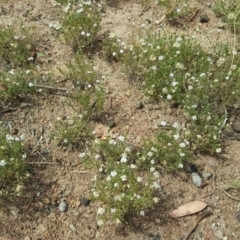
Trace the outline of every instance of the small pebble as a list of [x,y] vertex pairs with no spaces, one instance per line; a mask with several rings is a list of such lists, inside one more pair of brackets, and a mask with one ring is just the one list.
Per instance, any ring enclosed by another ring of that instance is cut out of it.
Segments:
[[203,173],[202,176],[204,179],[208,179],[213,175],[211,173],[205,172],[207,173]]
[[196,187],[201,187],[202,185],[202,179],[199,175],[198,173],[193,172],[192,175],[192,180]]
[[236,216],[238,222],[240,222],[240,212],[238,212]]
[[81,199],[81,201],[84,206],[88,206],[90,204],[90,200],[84,197]]
[[201,23],[205,23],[209,22],[210,19],[209,18],[206,14],[204,14],[200,16],[200,21]]
[[66,212],[67,210],[67,203],[65,201],[61,201],[59,205],[59,210],[62,212]]
[[135,108],[137,109],[141,109],[145,106],[144,105],[141,101],[137,101],[136,103],[135,101]]
[[189,173],[198,172],[198,170],[196,166],[197,165],[191,164],[184,166],[185,171]]
[[240,133],[240,119],[237,119],[233,122],[232,127],[235,132]]

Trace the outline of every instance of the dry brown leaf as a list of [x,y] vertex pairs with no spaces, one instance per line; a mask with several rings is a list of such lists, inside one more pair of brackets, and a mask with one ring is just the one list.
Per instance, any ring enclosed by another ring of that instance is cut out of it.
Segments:
[[109,131],[109,127],[107,127],[101,124],[97,124],[94,129],[94,134],[95,134],[97,138],[106,139],[108,135]]
[[181,206],[169,213],[169,217],[174,218],[190,215],[201,211],[208,205],[205,202],[201,201],[194,201],[192,202],[191,202]]

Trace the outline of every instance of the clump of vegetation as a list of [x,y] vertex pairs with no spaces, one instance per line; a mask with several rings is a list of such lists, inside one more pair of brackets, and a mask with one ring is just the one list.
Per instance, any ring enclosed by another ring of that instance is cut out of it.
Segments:
[[85,163],[93,165],[98,171],[100,173],[93,178],[92,199],[98,200],[104,205],[97,210],[98,218],[98,224],[101,225],[108,221],[113,221],[117,224],[125,220],[126,214],[133,213],[138,213],[141,217],[145,214],[144,210],[151,207],[159,201],[158,196],[154,197],[155,193],[159,192],[160,188],[160,175],[157,170],[158,166],[155,160],[155,149],[148,153],[148,159],[147,161],[150,166],[143,170],[139,153],[130,147],[128,145],[123,136],[120,136],[116,139],[111,139],[101,140],[92,147],[89,154],[86,154],[86,158]]
[[186,127],[179,129],[179,134],[191,144],[191,148],[195,150],[212,153],[220,151],[220,135],[225,117],[225,106],[234,103],[239,95],[239,92],[236,87],[237,82],[238,68],[240,62],[228,46],[220,46],[215,48],[214,52],[210,53],[206,53],[201,46],[187,36],[168,35],[148,33],[132,44],[127,50],[124,57],[124,61],[125,69],[132,81],[140,81],[146,94],[150,97],[156,100],[164,99],[178,106],[183,109],[185,113],[183,116],[186,120]]
[[96,40],[100,28],[101,14],[101,4],[99,5],[95,3],[91,2],[84,2],[79,4],[69,2],[64,8],[64,12],[65,12],[62,23],[62,29],[63,33],[66,43],[72,46],[75,51],[79,50],[83,50],[87,51],[92,49]]
[[97,78],[97,75],[92,63],[81,53],[79,51],[74,60],[67,64],[68,70],[64,72],[61,70],[62,74],[72,83],[71,99],[68,103],[75,115],[70,121],[68,116],[66,120],[59,120],[56,125],[57,133],[55,137],[59,140],[61,144],[69,146],[85,146],[82,144],[92,137],[91,132],[91,120],[96,120],[100,114],[103,109],[104,101],[104,95],[101,84]]
[[224,1],[226,0],[221,0],[219,1],[215,1],[214,7],[213,9],[217,15],[223,18],[223,19],[234,32],[238,32],[239,34],[240,26],[240,8],[239,1],[237,0],[230,0]]
[[10,70],[17,67],[22,67],[27,66],[34,61],[35,48],[33,39],[33,35],[31,33],[30,29],[25,29],[25,27],[21,27],[21,29],[20,33],[18,33],[14,30],[12,26],[8,26],[6,27],[2,27],[0,30],[0,59],[1,65],[5,66],[6,70]]
[[19,196],[24,187],[24,182],[28,177],[28,173],[25,166],[25,160],[26,156],[24,146],[23,148],[22,142],[26,136],[22,135],[18,137],[15,137],[7,133],[6,129],[1,125],[0,144],[0,200],[6,198],[10,198],[15,196]]

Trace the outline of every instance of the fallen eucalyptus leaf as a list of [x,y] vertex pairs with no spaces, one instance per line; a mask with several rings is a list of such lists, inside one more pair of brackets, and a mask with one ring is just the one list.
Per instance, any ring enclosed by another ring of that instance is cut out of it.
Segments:
[[190,215],[191,215],[198,212],[202,211],[207,205],[205,202],[201,201],[194,201],[192,202],[191,202],[181,206],[169,213],[169,217],[174,218]]

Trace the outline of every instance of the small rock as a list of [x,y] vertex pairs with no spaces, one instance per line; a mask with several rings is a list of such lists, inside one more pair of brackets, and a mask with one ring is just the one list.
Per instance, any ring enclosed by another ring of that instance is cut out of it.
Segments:
[[211,173],[205,172],[207,173],[203,173],[202,176],[204,179],[208,179],[213,175]]
[[27,236],[23,238],[25,239],[23,240],[31,240],[33,239],[29,236]]
[[14,135],[18,134],[18,129],[14,128],[13,127],[10,131],[11,136],[12,135]]
[[210,19],[209,18],[207,15],[208,14],[202,14],[200,17],[200,21],[201,23],[205,23],[209,22]]
[[81,201],[84,206],[88,206],[90,204],[90,200],[84,197],[81,199]]
[[199,175],[198,173],[193,172],[192,175],[192,180],[196,187],[201,187],[202,185],[202,179]]
[[67,210],[67,203],[65,201],[61,201],[59,205],[59,210],[62,212],[66,212]]
[[20,211],[17,207],[13,206],[11,207],[9,207],[10,213],[14,215],[17,215],[19,212]]
[[239,223],[240,221],[240,212],[238,212],[236,216],[236,217]]
[[215,237],[217,237],[219,239],[223,239],[223,232],[221,230],[217,230],[215,233]]
[[196,172],[194,173],[198,172],[198,170],[196,166],[197,165],[191,164],[184,166],[184,170],[189,173],[191,173]]
[[145,106],[144,105],[141,101],[137,101],[136,103],[135,101],[135,108],[137,109],[141,109]]
[[233,121],[232,127],[235,132],[240,133],[240,119],[237,118],[234,122]]

